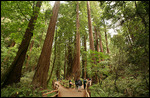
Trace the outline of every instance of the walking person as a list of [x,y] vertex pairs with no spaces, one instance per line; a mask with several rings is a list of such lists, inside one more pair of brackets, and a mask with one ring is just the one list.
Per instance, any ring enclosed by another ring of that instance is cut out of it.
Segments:
[[84,90],[86,87],[86,82],[87,82],[85,78],[84,78],[83,82],[84,86]]
[[78,92],[82,92],[81,91],[82,82],[79,77],[78,82]]
[[76,89],[78,89],[78,80],[76,79],[75,81]]
[[71,79],[69,79],[69,88],[71,88],[72,84]]
[[90,78],[89,78],[90,85],[90,87],[92,83],[92,79]]

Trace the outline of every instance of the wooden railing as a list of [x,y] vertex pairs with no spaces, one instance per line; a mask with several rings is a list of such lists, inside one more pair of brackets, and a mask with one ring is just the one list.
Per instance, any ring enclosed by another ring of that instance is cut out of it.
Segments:
[[89,90],[89,86],[91,86],[87,84],[90,83],[89,80],[86,84],[86,97],[91,97],[90,91]]
[[86,88],[86,97],[90,97],[90,95],[87,90]]
[[43,97],[47,97],[47,95],[55,92],[57,93],[51,96],[48,97],[57,97],[59,93],[59,89],[58,91],[59,85],[53,81],[52,85],[53,83],[53,88],[56,89],[52,91],[48,90],[47,89],[48,92],[42,94]]

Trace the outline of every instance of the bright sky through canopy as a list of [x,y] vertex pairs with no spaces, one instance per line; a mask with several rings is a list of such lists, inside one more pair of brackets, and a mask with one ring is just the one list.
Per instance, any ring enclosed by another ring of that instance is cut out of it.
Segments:
[[[110,29],[108,29],[108,34],[109,32],[112,38],[113,36],[114,35],[119,34],[112,28]],[[50,3],[52,7],[53,8],[55,1],[50,1]],[[60,3],[65,3],[65,1],[60,1]],[[106,21],[110,24],[111,24],[111,21]]]

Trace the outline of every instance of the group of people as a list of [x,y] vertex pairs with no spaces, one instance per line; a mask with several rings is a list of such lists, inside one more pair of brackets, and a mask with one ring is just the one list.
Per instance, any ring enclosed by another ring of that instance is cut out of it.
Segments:
[[[82,80],[81,82],[80,78],[79,78],[75,80],[76,89],[78,89],[78,92],[81,92]],[[84,77],[83,84],[85,90],[86,86],[87,81]],[[72,84],[71,80],[69,78],[69,88],[71,88]],[[91,79],[88,79],[88,86],[91,85]]]

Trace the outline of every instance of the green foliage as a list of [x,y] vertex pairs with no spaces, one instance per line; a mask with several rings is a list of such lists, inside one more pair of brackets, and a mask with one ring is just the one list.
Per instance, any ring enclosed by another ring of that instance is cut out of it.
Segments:
[[33,76],[35,72],[36,71],[33,71],[29,72],[25,72],[21,78],[20,82],[23,83],[31,83],[33,78]]
[[[17,45],[13,46],[15,47],[10,47],[9,49],[4,46],[2,47],[1,52],[1,57],[2,55],[1,60],[1,65],[2,63],[1,68],[2,74],[4,69],[5,70],[10,66],[13,61],[13,59],[16,55],[16,53],[18,49],[17,50]],[[3,60],[8,60],[6,61]]]
[[145,84],[144,82],[146,81],[143,81],[142,77],[139,76],[139,78],[138,76],[136,80],[134,77],[127,76],[129,77],[124,76],[119,78],[117,82],[117,87],[119,92],[116,91],[114,84],[114,79],[113,75],[106,78],[106,79],[102,81],[102,84],[95,84],[90,87],[90,89],[92,97],[134,97],[132,96],[136,97],[135,96],[139,97],[146,96],[148,97],[149,95],[149,90],[145,88],[148,88],[143,84]]
[[22,83],[24,84],[20,83],[16,83],[18,84],[13,84],[12,86],[8,86],[5,88],[1,89],[1,97],[37,97],[42,96],[42,92],[41,94],[40,89],[34,89],[31,84],[30,86],[28,83]]

